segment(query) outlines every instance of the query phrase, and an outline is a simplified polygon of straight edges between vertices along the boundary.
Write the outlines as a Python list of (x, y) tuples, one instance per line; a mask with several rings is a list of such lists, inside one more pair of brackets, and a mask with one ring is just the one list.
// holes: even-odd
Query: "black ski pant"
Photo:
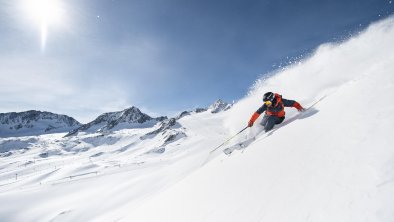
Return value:
[(286, 117), (280, 117), (269, 115), (264, 115), (264, 116), (260, 124), (264, 127), (265, 132), (267, 132), (271, 130), (274, 126), (275, 124), (279, 124), (282, 123), (285, 118)]

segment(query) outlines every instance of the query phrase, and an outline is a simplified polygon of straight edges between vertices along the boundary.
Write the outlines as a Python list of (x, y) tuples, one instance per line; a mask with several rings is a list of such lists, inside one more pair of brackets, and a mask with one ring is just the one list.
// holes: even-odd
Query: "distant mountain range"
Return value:
[(134, 128), (151, 127), (157, 123), (168, 118), (166, 117), (161, 117), (153, 118), (146, 114), (141, 112), (138, 108), (133, 106), (133, 107), (117, 112), (111, 112), (102, 114), (93, 121), (83, 125), (73, 130), (66, 135), (66, 137), (78, 134), (80, 132), (85, 132), (89, 133), (96, 132), (103, 132), (112, 130), (116, 130), (128, 128)]
[(67, 132), (81, 126), (79, 122), (73, 118), (65, 115), (61, 115), (48, 112), (44, 112), (32, 110), (23, 112), (0, 113), (0, 137), (21, 136), (28, 136), (55, 133)]
[[(132, 128), (146, 128), (151, 127), (158, 123), (168, 119), (166, 116), (153, 118), (146, 114), (141, 112), (138, 108), (133, 106), (122, 111), (105, 113), (99, 116), (94, 120), (86, 124), (82, 124), (73, 118), (65, 115), (61, 115), (48, 112), (36, 111), (34, 110), (23, 112), (0, 113), (0, 137), (7, 137), (30, 136), (54, 133), (67, 133), (65, 137), (76, 135), (79, 133), (85, 133), (104, 132)], [(212, 113), (216, 113), (230, 109), (233, 104), (229, 104), (219, 99), (207, 108), (198, 108), (193, 111), (184, 111), (176, 117), (167, 122), (174, 124), (173, 122), (185, 116), (197, 113), (208, 111)]]

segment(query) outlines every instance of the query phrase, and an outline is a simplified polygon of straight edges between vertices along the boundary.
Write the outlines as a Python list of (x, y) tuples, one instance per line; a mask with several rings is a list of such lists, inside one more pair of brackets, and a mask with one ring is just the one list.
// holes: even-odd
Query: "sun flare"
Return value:
[(24, 11), (24, 15), (30, 20), (40, 27), (41, 43), (41, 49), (44, 50), (46, 45), (48, 30), (49, 27), (59, 25), (63, 22), (64, 18), (64, 7), (62, 4), (61, 0), (24, 0), (22, 4)]

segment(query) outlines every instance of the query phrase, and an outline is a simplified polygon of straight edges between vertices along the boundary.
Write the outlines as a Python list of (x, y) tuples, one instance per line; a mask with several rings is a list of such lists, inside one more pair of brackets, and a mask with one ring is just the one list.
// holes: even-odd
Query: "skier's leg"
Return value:
[(274, 126), (278, 120), (278, 117), (274, 116), (270, 116), (267, 118), (266, 125), (265, 123), (264, 128), (265, 132), (267, 132), (271, 130)]
[(279, 124), (283, 122), (285, 118), (286, 117), (278, 117), (277, 120), (276, 124)]
[(271, 116), (266, 115), (265, 114), (261, 122), (260, 121), (260, 126), (261, 124), (264, 128), (266, 124), (268, 120), (268, 118)]

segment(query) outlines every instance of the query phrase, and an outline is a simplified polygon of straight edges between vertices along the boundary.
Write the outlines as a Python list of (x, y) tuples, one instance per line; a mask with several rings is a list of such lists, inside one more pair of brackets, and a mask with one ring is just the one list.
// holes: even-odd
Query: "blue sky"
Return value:
[(46, 17), (45, 28), (42, 21), (31, 10), (37, 6), (29, 6), (29, 1), (41, 1), (43, 5), (34, 10), (41, 12), (49, 0), (0, 0), (0, 112), (21, 111), (33, 109), (67, 114), (82, 122), (90, 121), (103, 112), (118, 111), (133, 105), (154, 116), (163, 115), (173, 115), (184, 110), (206, 106), (219, 98), (230, 101), (242, 98), (257, 78), (274, 70), (294, 59), (305, 56), (322, 43), (340, 41), (365, 28), (372, 22), (390, 16), (394, 11), (394, 4), (389, 0), (300, 0), (296, 1), (212, 0), (146, 0), (142, 1), (126, 0), (51, 0), (57, 3), (49, 10), (61, 14), (56, 18)]

